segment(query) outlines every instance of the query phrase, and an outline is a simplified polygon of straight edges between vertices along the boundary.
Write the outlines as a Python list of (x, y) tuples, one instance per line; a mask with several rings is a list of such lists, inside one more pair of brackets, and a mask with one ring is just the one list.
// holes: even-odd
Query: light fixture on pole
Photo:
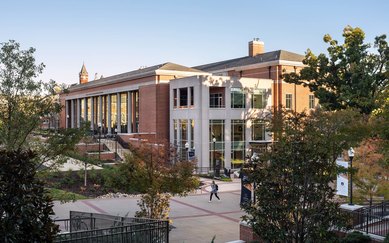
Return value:
[(351, 146), (349, 150), (348, 149), (348, 154), (350, 162), (350, 200), (349, 205), (353, 205), (353, 184), (352, 180), (353, 176), (353, 170), (352, 163), (354, 156), (355, 153), (353, 148)]
[(216, 139), (214, 136), (212, 140), (213, 142), (213, 164), (214, 178), (216, 175), (216, 168), (215, 153), (215, 149)]
[(188, 162), (189, 158), (188, 152), (189, 148), (189, 143), (187, 142), (185, 143), (186, 155), (186, 159)]
[(99, 157), (98, 157), (100, 161), (101, 157), (101, 133), (100, 131), (101, 127), (101, 123), (98, 123), (98, 137), (99, 145), (98, 149)]

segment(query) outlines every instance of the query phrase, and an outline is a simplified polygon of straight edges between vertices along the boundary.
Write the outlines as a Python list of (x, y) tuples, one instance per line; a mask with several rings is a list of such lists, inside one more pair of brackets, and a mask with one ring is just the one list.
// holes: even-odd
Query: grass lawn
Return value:
[(58, 189), (52, 188), (47, 188), (48, 191), (50, 196), (52, 197), (52, 200), (58, 200), (62, 202), (74, 201), (83, 199), (87, 199), (88, 197), (78, 194)]

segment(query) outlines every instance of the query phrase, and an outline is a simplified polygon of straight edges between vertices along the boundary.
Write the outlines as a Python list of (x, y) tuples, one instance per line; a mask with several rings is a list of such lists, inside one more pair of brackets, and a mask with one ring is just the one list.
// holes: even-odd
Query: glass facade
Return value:
[(121, 119), (120, 124), (121, 132), (127, 132), (128, 116), (128, 111), (127, 107), (128, 97), (127, 93), (121, 93), (120, 96), (120, 117)]
[(87, 98), (87, 121), (91, 121), (90, 122), (92, 121), (91, 113), (92, 109), (91, 104), (91, 98), (89, 98), (91, 97)]
[(118, 95), (114, 94), (112, 95), (111, 96), (111, 124), (110, 124), (112, 132), (114, 132), (117, 127), (117, 96)]
[[(215, 166), (220, 166), (220, 169), (225, 167), (224, 166), (224, 150), (225, 132), (224, 134), (225, 121), (223, 120), (210, 120), (209, 123), (209, 134), (210, 144), (209, 148), (210, 154), (210, 161), (209, 165), (211, 169)], [(215, 140), (217, 141), (213, 142), (213, 138), (217, 139)]]
[(186, 158), (186, 150), (185, 145), (188, 141), (188, 132), (187, 134), (188, 128), (188, 121), (185, 119), (180, 119), (179, 122), (180, 141), (179, 147), (181, 158), (184, 159)]
[(82, 98), (80, 104), (80, 108), (81, 114), (80, 112), (81, 119), (80, 117), (81, 122), (85, 122), (85, 117), (86, 119), (85, 114), (85, 99)]
[(241, 164), (244, 163), (245, 155), (245, 121), (243, 120), (232, 120), (231, 123), (231, 135), (232, 139), (231, 144), (231, 167), (234, 168), (240, 168)]
[(240, 88), (231, 88), (231, 108), (245, 108), (245, 104), (246, 98), (244, 91)]

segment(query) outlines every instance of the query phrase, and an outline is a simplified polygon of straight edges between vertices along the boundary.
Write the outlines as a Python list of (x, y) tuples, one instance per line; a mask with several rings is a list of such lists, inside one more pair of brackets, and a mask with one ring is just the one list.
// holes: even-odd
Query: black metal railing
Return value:
[(169, 242), (169, 222), (165, 220), (158, 220), (138, 218), (122, 217), (100, 214), (77, 212), (71, 211), (70, 215), (70, 219), (55, 220), (61, 231), (57, 236), (55, 242), (67, 243), (102, 242), (121, 242), (125, 243), (130, 242), (150, 242), (165, 243)]
[(364, 207), (360, 209), (353, 211), (347, 211), (351, 216), (351, 225), (353, 229), (361, 231), (366, 233), (380, 236), (384, 237), (389, 234), (389, 202), (382, 202), (382, 203), (374, 205), (370, 207)]

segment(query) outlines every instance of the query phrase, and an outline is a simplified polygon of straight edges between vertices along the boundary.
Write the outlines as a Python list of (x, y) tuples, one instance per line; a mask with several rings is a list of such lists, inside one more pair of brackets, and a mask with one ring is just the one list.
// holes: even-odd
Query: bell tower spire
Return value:
[(87, 83), (88, 81), (88, 73), (86, 69), (84, 62), (81, 70), (79, 74), (79, 80), (80, 84)]

